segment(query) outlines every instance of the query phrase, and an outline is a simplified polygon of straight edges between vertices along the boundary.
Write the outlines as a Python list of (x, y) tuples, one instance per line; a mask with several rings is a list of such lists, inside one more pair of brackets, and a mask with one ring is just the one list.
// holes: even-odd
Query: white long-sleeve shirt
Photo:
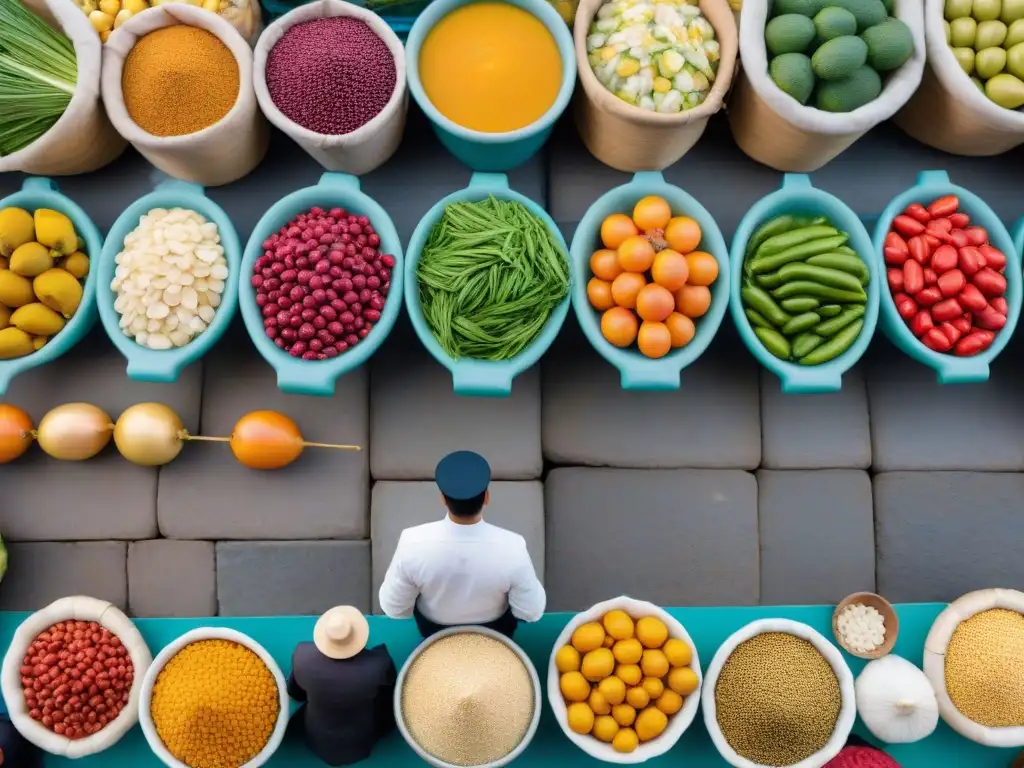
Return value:
[(441, 625), (458, 625), (486, 623), (497, 619), (510, 607), (514, 617), (531, 623), (541, 618), (546, 607), (546, 593), (536, 574), (523, 536), (482, 521), (470, 525), (456, 524), (447, 515), (442, 520), (406, 529), (402, 532), (394, 555), (379, 592), (379, 602), (385, 614), (393, 618), (405, 618), (411, 616), (416, 605), (425, 617)]

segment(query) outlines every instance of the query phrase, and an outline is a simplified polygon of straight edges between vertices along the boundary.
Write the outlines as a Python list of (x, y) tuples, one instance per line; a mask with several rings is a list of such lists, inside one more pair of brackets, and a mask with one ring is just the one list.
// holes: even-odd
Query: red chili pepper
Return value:
[(938, 275), (933, 269), (929, 268), (925, 268), (923, 272), (924, 272), (924, 278), (925, 286), (928, 287), (938, 284)]
[(970, 219), (968, 215), (961, 212), (950, 214), (949, 218), (952, 224), (955, 229), (964, 229), (969, 225)]
[(952, 245), (941, 245), (932, 253), (931, 266), (937, 273), (941, 274), (951, 269), (957, 268), (958, 258), (957, 250)]
[(935, 326), (931, 315), (928, 310), (921, 310), (913, 317), (910, 323), (910, 328), (916, 337), (921, 337)]
[(985, 259), (987, 266), (998, 271), (1002, 271), (1005, 268), (1007, 261), (1005, 254), (992, 246), (987, 244), (979, 246), (979, 251)]
[(944, 299), (941, 293), (937, 286), (927, 288), (917, 293), (914, 298), (919, 305), (926, 307), (930, 307)]
[(887, 278), (890, 289), (893, 293), (897, 293), (903, 291), (904, 285), (904, 281), (903, 270), (895, 268), (889, 268), (887, 271)]
[(950, 216), (958, 211), (959, 205), (959, 199), (953, 195), (948, 195), (935, 200), (932, 204), (928, 206), (928, 212), (933, 218)]
[(938, 286), (944, 297), (950, 297), (958, 295), (966, 285), (967, 281), (961, 270), (953, 269), (942, 274), (938, 280)]
[(985, 297), (977, 287), (969, 283), (964, 287), (957, 299), (965, 309), (972, 312), (979, 312), (987, 306), (987, 301)]
[(971, 244), (968, 237), (964, 231), (960, 229), (954, 229), (948, 236), (948, 242), (957, 248), (962, 248)]
[(907, 207), (904, 213), (909, 216), (923, 223), (926, 223), (930, 221), (932, 217), (924, 206), (919, 203), (913, 203)]
[(990, 306), (988, 306), (979, 312), (975, 313), (975, 322), (978, 327), (993, 331), (999, 331), (1005, 326), (1007, 319), (1005, 315), (1001, 314)]
[(990, 298), (1001, 296), (1005, 294), (1007, 285), (1005, 277), (989, 267), (985, 267), (974, 275), (971, 282), (980, 290), (983, 295)]
[(956, 345), (955, 352), (958, 356), (971, 356), (977, 354), (986, 349), (990, 346), (995, 337), (994, 333), (984, 330), (975, 330), (968, 335), (962, 338)]
[(961, 331), (949, 322), (941, 323), (940, 329), (946, 336), (949, 340), (951, 344), (956, 344), (962, 335)]
[(940, 323), (950, 321), (961, 316), (964, 310), (954, 297), (936, 303), (932, 308), (932, 315), (934, 320)]
[(884, 248), (893, 248), (901, 251), (904, 253), (909, 253), (907, 243), (897, 232), (890, 231), (886, 236), (884, 243)]
[(1008, 315), (1008, 303), (1004, 297), (998, 297), (991, 300), (990, 305), (1000, 313), (1004, 315)]
[(952, 226), (947, 218), (931, 220), (926, 226), (926, 233), (931, 235), (942, 241), (947, 240), (952, 229)]
[(905, 321), (909, 321), (918, 311), (917, 305), (913, 299), (904, 293), (898, 293), (893, 296), (894, 304), (898, 313)]
[(932, 250), (929, 246), (924, 237), (920, 236), (915, 236), (910, 239), (908, 244), (911, 258), (916, 261), (919, 265), (923, 266), (928, 263)]
[(938, 328), (932, 328), (922, 337), (921, 341), (928, 347), (934, 351), (942, 353), (948, 352), (953, 347), (947, 336)]
[(898, 215), (893, 221), (893, 228), (902, 235), (909, 237), (923, 233), (925, 230), (925, 225), (917, 220), (906, 215)]
[(884, 259), (887, 265), (895, 267), (901, 267), (910, 257), (909, 252), (905, 250), (901, 251), (891, 247), (884, 247)]
[(977, 226), (973, 226), (963, 230), (969, 241), (970, 245), (976, 246), (981, 246), (988, 243), (988, 233), (984, 228)]
[(973, 322), (970, 314), (965, 314), (951, 321), (949, 323), (963, 334), (969, 333), (973, 327)]
[(961, 271), (969, 277), (973, 276), (984, 266), (983, 257), (978, 248), (970, 246), (966, 246), (959, 249), (958, 256), (958, 264)]
[[(918, 261), (911, 259), (903, 265), (904, 291), (911, 296), (915, 295), (925, 287), (923, 269)], [(916, 237), (912, 242), (912, 247), (917, 239)]]

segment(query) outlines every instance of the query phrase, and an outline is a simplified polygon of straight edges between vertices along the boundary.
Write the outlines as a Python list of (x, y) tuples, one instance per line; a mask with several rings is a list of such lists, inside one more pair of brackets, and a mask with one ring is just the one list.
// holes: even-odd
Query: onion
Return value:
[(67, 461), (80, 461), (92, 458), (105, 448), (111, 439), (113, 424), (108, 414), (96, 406), (86, 403), (71, 403), (59, 406), (48, 412), (40, 422), (37, 431), (37, 439), (41, 449), (48, 455), (55, 459)]
[(30, 446), (33, 440), (33, 427), (32, 420), (25, 411), (14, 406), (0, 403), (0, 465), (10, 462), (24, 454)]
[(244, 415), (235, 425), (230, 440), (230, 446), (237, 460), (250, 469), (266, 470), (279, 469), (289, 465), (301, 455), (305, 445), (300, 431), (296, 423), (286, 415), (271, 410), (260, 410)]
[(132, 406), (122, 413), (115, 424), (113, 437), (117, 449), (127, 460), (142, 466), (162, 466), (174, 460), (180, 452), (187, 436), (181, 419), (173, 410), (163, 404), (150, 402)]

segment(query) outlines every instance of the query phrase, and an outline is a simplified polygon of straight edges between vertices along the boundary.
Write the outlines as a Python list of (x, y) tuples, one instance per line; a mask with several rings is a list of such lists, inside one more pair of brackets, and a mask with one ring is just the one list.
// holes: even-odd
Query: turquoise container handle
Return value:
[[(338, 172), (323, 173), (316, 185), (300, 189), (287, 195), (272, 206), (257, 223), (246, 245), (236, 286), (244, 324), (256, 349), (275, 371), (279, 390), (292, 394), (329, 397), (334, 394), (337, 379), (365, 363), (377, 350), (392, 330), (401, 308), (404, 273), (404, 262), (402, 245), (393, 221), (382, 206), (363, 192), (358, 177)], [(255, 290), (250, 283), (254, 265), (263, 252), (262, 244), (271, 235), (299, 214), (307, 212), (313, 207), (330, 208), (339, 207), (356, 214), (367, 216), (380, 239), (379, 252), (393, 256), (396, 262), (391, 275), (391, 286), (380, 318), (368, 335), (355, 346), (334, 358), (325, 360), (307, 361), (291, 357), (266, 336), (260, 311), (255, 302)]]
[(92, 264), (83, 286), (83, 295), (78, 310), (61, 331), (57, 334), (41, 349), (23, 357), (0, 361), (0, 397), (4, 397), (12, 380), (23, 372), (55, 360), (70, 350), (86, 335), (96, 322), (96, 296), (97, 274), (95, 263), (103, 247), (103, 239), (99, 230), (85, 211), (76, 203), (60, 192), (59, 187), (54, 180), (44, 177), (28, 177), (22, 184), (21, 190), (0, 200), (0, 209), (8, 207), (20, 207), (32, 212), (41, 208), (48, 208), (62, 212), (69, 217), (79, 238), (84, 242), (85, 252)]
[(884, 242), (894, 218), (899, 215), (912, 203), (918, 202), (926, 206), (935, 199), (947, 195), (956, 195), (960, 201), (960, 209), (970, 216), (972, 224), (984, 227), (988, 231), (991, 244), (1007, 256), (1005, 274), (1007, 285), (1006, 299), (1008, 307), (1007, 322), (988, 349), (976, 356), (962, 357), (932, 351), (915, 337), (897, 311), (890, 291), (886, 285), (881, 303), (881, 326), (884, 334), (907, 355), (934, 369), (940, 384), (967, 384), (987, 381), (990, 375), (990, 365), (1008, 343), (1019, 320), (1024, 293), (1021, 262), (1024, 245), (1024, 220), (1018, 223), (1013, 238), (994, 211), (976, 194), (953, 183), (945, 170), (930, 170), (919, 173), (915, 185), (895, 197), (880, 216), (874, 232), (875, 257), (880, 270), (884, 270)]
[[(802, 174), (785, 174), (780, 189), (764, 197), (750, 209), (740, 222), (731, 246), (732, 282), (729, 301), (730, 314), (744, 343), (757, 360), (780, 379), (783, 392), (791, 394), (806, 394), (836, 392), (842, 389), (842, 377), (865, 353), (873, 336), (878, 321), (880, 298), (885, 278), (870, 237), (860, 218), (840, 199), (813, 186), (809, 176)], [(786, 214), (810, 216), (826, 216), (836, 228), (850, 235), (848, 245), (858, 253), (869, 269), (870, 281), (868, 285), (863, 328), (854, 343), (841, 355), (825, 363), (814, 366), (804, 366), (775, 357), (761, 344), (745, 314), (741, 294), (747, 246), (756, 229), (767, 221)]]
[(560, 231), (553, 220), (542, 207), (525, 196), (511, 189), (506, 174), (475, 171), (466, 187), (447, 196), (434, 205), (420, 221), (410, 239), (405, 266), (404, 300), (414, 329), (421, 342), (431, 355), (452, 374), (454, 392), (459, 395), (489, 397), (509, 397), (515, 377), (535, 364), (555, 339), (565, 319), (570, 303), (569, 295), (554, 309), (538, 335), (530, 345), (514, 358), (502, 361), (488, 361), (468, 359), (456, 360), (447, 355), (433, 335), (422, 312), (416, 270), (422, 252), (433, 228), (441, 218), (448, 204), (485, 200), (490, 196), (500, 199), (519, 202), (545, 223), (564, 253), (569, 252)]
[[(635, 174), (630, 181), (605, 193), (591, 205), (578, 226), (572, 242), (571, 259), (573, 274), (572, 304), (581, 328), (595, 350), (620, 372), (621, 387), (626, 390), (647, 391), (670, 391), (680, 388), (682, 370), (699, 358), (708, 347), (720, 327), (728, 306), (731, 278), (728, 247), (717, 224), (705, 207), (685, 191), (666, 182), (660, 171), (643, 171)], [(702, 240), (697, 249), (711, 253), (719, 262), (719, 276), (711, 287), (712, 299), (709, 311), (695, 322), (697, 332), (689, 344), (658, 359), (648, 358), (634, 348), (622, 349), (611, 344), (603, 337), (600, 327), (600, 313), (589, 304), (586, 287), (591, 277), (589, 262), (594, 251), (602, 247), (599, 234), (602, 220), (612, 213), (630, 213), (637, 202), (646, 195), (659, 195), (668, 201), (674, 215), (689, 216), (698, 222), (702, 231)]]
[[(138, 199), (119, 216), (111, 229), (103, 249), (97, 269), (99, 277), (96, 291), (100, 317), (106, 333), (127, 361), (127, 375), (132, 380), (155, 383), (174, 383), (185, 367), (202, 358), (223, 335), (235, 316), (238, 305), (238, 275), (241, 264), (241, 244), (236, 230), (230, 218), (222, 208), (209, 198), (201, 185), (170, 178), (156, 173), (154, 190)], [(125, 238), (138, 227), (142, 217), (154, 209), (177, 207), (195, 211), (217, 226), (229, 270), (221, 300), (213, 320), (206, 329), (184, 346), (163, 350), (155, 350), (142, 346), (122, 331), (119, 325), (120, 316), (113, 306), (117, 295), (110, 287), (116, 268), (116, 257), (123, 249)]]

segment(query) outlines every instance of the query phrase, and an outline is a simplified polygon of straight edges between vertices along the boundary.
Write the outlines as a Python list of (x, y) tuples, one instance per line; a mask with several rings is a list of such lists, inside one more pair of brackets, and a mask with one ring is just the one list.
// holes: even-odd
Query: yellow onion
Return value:
[(92, 458), (105, 448), (111, 439), (113, 424), (108, 414), (96, 406), (86, 403), (69, 403), (57, 407), (48, 412), (39, 423), (37, 430), (37, 440), (43, 452), (56, 459), (66, 461), (80, 461)]
[(122, 413), (115, 424), (113, 437), (117, 449), (128, 460), (141, 466), (162, 466), (174, 460), (180, 452), (187, 434), (180, 418), (173, 410), (163, 404), (150, 402), (132, 406)]

